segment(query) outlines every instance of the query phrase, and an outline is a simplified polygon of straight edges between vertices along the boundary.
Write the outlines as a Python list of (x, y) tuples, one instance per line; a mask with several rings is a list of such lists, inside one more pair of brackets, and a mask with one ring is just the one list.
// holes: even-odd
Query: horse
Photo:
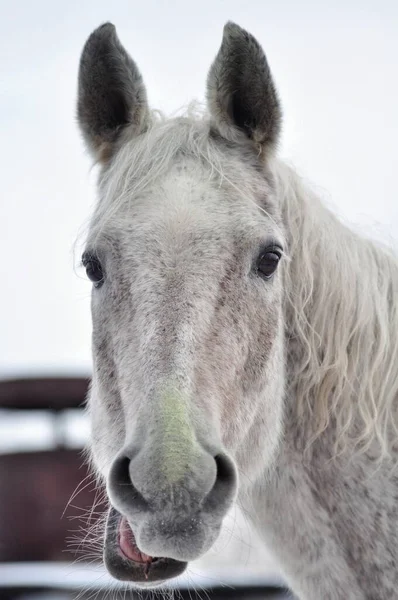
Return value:
[(141, 588), (163, 586), (214, 545), (227, 512), (236, 502), (257, 530), (275, 558), (293, 593), (302, 600), (390, 600), (398, 595), (398, 479), (397, 475), (398, 321), (398, 261), (392, 250), (349, 229), (290, 165), (277, 156), (282, 120), (281, 104), (264, 51), (254, 36), (230, 21), (224, 27), (221, 46), (208, 72), (206, 108), (190, 105), (183, 113), (167, 117), (149, 107), (144, 83), (138, 67), (122, 45), (111, 22), (93, 31), (81, 54), (78, 82), (77, 119), (86, 145), (98, 166), (98, 200), (90, 219), (82, 262), (93, 285), (91, 298), (93, 371), (87, 406), (91, 424), (90, 456), (94, 471), (105, 486), (109, 507), (105, 523), (103, 559), (111, 576)]

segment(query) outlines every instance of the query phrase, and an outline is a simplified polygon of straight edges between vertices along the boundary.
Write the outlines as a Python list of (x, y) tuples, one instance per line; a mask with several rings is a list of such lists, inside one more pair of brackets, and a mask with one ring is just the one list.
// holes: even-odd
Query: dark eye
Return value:
[(258, 259), (257, 264), (257, 272), (262, 278), (269, 279), (275, 272), (281, 257), (281, 251), (278, 247), (274, 247), (263, 250)]
[(86, 270), (87, 277), (91, 280), (96, 288), (100, 287), (104, 280), (104, 273), (100, 262), (97, 256), (93, 254), (88, 253), (84, 253), (82, 259), (82, 263)]

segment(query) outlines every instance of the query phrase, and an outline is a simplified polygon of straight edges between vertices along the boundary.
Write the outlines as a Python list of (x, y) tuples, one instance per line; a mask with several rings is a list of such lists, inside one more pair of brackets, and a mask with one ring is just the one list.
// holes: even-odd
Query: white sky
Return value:
[(11, 3), (0, 0), (2, 31), (0, 38), (0, 124), (3, 142), (0, 149), (2, 192), (0, 202), (1, 223), (0, 374), (16, 374), (90, 371), (90, 325), (89, 304), (90, 284), (85, 281), (83, 272), (73, 272), (72, 244), (94, 201), (95, 172), (90, 172), (90, 160), (84, 152), (75, 121), (76, 78), (80, 51), (90, 32), (107, 19), (115, 23), (122, 41), (143, 72), (152, 106), (169, 112), (195, 98), (203, 99), (207, 70), (218, 49), (224, 23), (230, 18), (251, 31), (264, 47), (283, 101), (285, 120), (282, 150), (321, 191), (343, 216), (375, 236), (398, 239), (398, 205), (395, 179), (398, 173), (398, 1), (334, 0), (327, 3), (316, 0), (253, 0), (147, 1), (95, 0), (61, 2), (30, 0)]

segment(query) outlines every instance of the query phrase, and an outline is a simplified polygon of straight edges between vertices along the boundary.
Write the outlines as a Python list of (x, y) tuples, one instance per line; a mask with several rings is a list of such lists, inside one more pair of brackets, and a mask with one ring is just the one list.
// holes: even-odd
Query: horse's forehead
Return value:
[(136, 195), (132, 194), (125, 206), (126, 216), (133, 226), (141, 227), (144, 222), (182, 228), (199, 227), (210, 227), (231, 233), (235, 228), (246, 229), (257, 224), (264, 225), (265, 214), (260, 207), (266, 197), (272, 212), (268, 183), (265, 178), (261, 181), (253, 181), (253, 172), (247, 173), (237, 161), (236, 168), (239, 174), (231, 172), (214, 173), (214, 167), (193, 157), (178, 157), (170, 163), (167, 170), (147, 185), (145, 191)]
[(157, 189), (141, 200), (135, 214), (128, 213), (129, 228), (124, 225), (119, 229), (119, 239), (123, 240), (125, 249), (140, 246), (147, 248), (151, 246), (151, 251), (173, 252), (177, 251), (184, 254), (189, 250), (195, 253), (201, 249), (203, 257), (216, 255), (221, 259), (224, 250), (235, 248), (235, 252), (251, 244), (252, 240), (265, 237), (268, 226), (272, 233), (272, 222), (268, 223), (261, 213), (257, 206), (240, 206), (224, 193), (202, 182), (198, 183), (188, 175), (178, 177), (177, 183), (172, 175), (162, 181)]

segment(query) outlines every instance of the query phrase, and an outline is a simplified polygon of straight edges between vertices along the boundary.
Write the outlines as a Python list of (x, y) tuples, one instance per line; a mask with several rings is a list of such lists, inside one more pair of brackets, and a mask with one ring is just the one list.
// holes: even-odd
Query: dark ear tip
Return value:
[(118, 40), (115, 26), (111, 22), (106, 22), (95, 29), (89, 36), (84, 46), (80, 63), (83, 67), (88, 57), (90, 61), (90, 65), (93, 57), (93, 49), (105, 49), (110, 47), (108, 46), (118, 45)]
[(237, 24), (232, 21), (228, 21), (224, 26), (223, 33), (224, 37), (240, 37), (247, 32), (242, 28)]
[(240, 29), (239, 25), (232, 21), (227, 21), (224, 26), (224, 30), (228, 30), (226, 31)]
[(101, 31), (109, 30), (109, 32), (112, 32), (116, 30), (115, 26), (113, 23), (109, 22), (106, 22), (101, 25), (94, 31), (96, 31), (100, 32)]
[(109, 22), (106, 22), (95, 29), (91, 34), (89, 39), (93, 40), (94, 39), (101, 39), (112, 38), (116, 36), (116, 28), (114, 24)]

